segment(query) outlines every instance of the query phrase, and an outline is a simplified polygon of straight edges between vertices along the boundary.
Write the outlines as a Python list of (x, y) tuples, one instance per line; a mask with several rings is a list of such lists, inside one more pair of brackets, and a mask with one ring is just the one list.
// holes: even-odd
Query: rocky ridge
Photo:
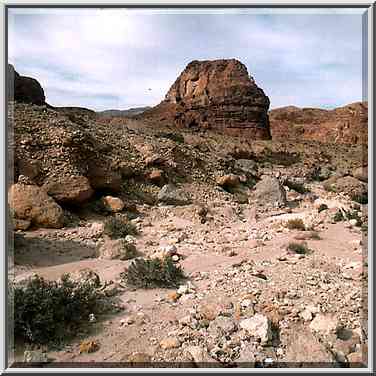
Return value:
[(328, 110), (313, 108), (300, 108), (291, 106), (274, 109), (269, 112), (271, 132), (273, 140), (285, 140), (289, 139), (302, 140), (313, 140), (326, 143), (363, 144), (367, 144), (368, 140), (368, 102), (357, 102), (332, 110)]

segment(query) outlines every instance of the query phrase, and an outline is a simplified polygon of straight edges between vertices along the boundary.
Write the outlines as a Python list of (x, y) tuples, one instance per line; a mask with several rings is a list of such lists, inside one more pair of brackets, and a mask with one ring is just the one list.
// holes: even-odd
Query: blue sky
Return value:
[(190, 61), (223, 58), (236, 58), (245, 64), (257, 83), (271, 99), (271, 108), (289, 105), (331, 108), (362, 100), (362, 14), (363, 10), (280, 10), (276, 9), (232, 10), (190, 10), (72, 9), (9, 9), (9, 60), (20, 74), (37, 78), (44, 88), (48, 104), (59, 106), (80, 106), (100, 110), (115, 108), (120, 109), (159, 104), (176, 78)]

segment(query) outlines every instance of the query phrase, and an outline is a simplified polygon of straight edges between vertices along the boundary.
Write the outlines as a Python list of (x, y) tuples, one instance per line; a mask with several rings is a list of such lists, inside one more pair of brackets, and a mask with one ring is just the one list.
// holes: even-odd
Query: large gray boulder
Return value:
[(266, 176), (254, 186), (254, 196), (258, 203), (263, 205), (270, 206), (284, 207), (287, 203), (286, 192), (282, 185), (277, 178), (268, 176)]
[(190, 203), (190, 200), (186, 192), (185, 192), (181, 189), (177, 188), (175, 185), (171, 184), (167, 184), (162, 187), (158, 194), (158, 201), (165, 204), (170, 205), (175, 205), (177, 206), (182, 205), (186, 205)]

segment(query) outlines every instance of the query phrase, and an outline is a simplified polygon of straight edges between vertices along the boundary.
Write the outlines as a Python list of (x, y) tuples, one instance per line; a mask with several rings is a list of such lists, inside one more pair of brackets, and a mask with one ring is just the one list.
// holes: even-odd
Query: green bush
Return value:
[(142, 288), (169, 287), (177, 287), (180, 281), (185, 278), (184, 274), (180, 267), (177, 267), (172, 260), (170, 256), (162, 260), (158, 258), (152, 259), (135, 259), (124, 273), (120, 274), (122, 278), (128, 285)]
[(310, 253), (310, 249), (308, 247), (305, 243), (295, 243), (291, 242), (293, 243), (289, 243), (287, 247), (288, 250), (297, 254), (302, 254), (304, 255)]
[(335, 214), (333, 219), (334, 219), (335, 222), (340, 222), (345, 220), (345, 218), (341, 210), (338, 210)]
[(295, 229), (304, 231), (305, 229), (305, 225), (302, 219), (298, 218), (294, 219), (290, 219), (286, 224), (286, 227), (291, 230), (291, 229)]
[(60, 343), (67, 338), (74, 335), (80, 323), (84, 321), (88, 321), (89, 314), (97, 312), (97, 303), (100, 296), (95, 286), (89, 282), (81, 282), (73, 281), (67, 274), (62, 276), (60, 281), (48, 281), (39, 276), (35, 276), (28, 280), (26, 284), (18, 285), (13, 285), (14, 309), (14, 329), (15, 337), (34, 344)]
[(328, 209), (328, 206), (325, 204), (321, 204), (318, 209), (318, 213), (319, 213)]
[(363, 223), (361, 226), (361, 231), (365, 233), (365, 235), (368, 235), (368, 223)]
[(362, 194), (355, 194), (351, 196), (352, 201), (354, 201), (360, 204), (368, 204), (368, 194), (364, 193)]
[(358, 211), (354, 210), (352, 211), (346, 211), (346, 218), (347, 216), (348, 220), (355, 219), (357, 221), (356, 224), (357, 227), (361, 227), (362, 225), (362, 220), (359, 216), (359, 215)]
[(304, 184), (299, 183), (288, 180), (283, 184), (285, 185), (290, 189), (291, 189), (301, 194), (303, 194), (309, 192), (309, 189), (304, 186)]
[(129, 220), (117, 217), (111, 217), (106, 220), (104, 228), (104, 233), (113, 239), (117, 239), (126, 237), (128, 235), (137, 235), (138, 233), (136, 226), (132, 223)]

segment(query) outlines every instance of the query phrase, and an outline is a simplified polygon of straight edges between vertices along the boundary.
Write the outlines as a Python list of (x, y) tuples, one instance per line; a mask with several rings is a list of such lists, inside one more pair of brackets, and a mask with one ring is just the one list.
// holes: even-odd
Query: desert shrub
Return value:
[(176, 133), (162, 132), (158, 134), (158, 137), (165, 138), (169, 139), (176, 142), (180, 144), (184, 143), (184, 137), (182, 134)]
[(89, 314), (97, 312), (99, 293), (93, 284), (89, 282), (79, 282), (71, 280), (69, 275), (63, 275), (60, 281), (48, 281), (39, 276), (34, 276), (23, 285), (13, 285), (14, 309), (14, 329), (15, 337), (22, 339), (27, 342), (37, 344), (58, 343), (69, 337), (74, 335), (80, 323), (88, 320)]
[(362, 224), (362, 220), (359, 216), (359, 212), (355, 210), (351, 210), (353, 211), (346, 211), (346, 216), (348, 220), (354, 219), (358, 222), (356, 222), (356, 226), (360, 227)]
[(297, 182), (296, 182), (288, 180), (287, 179), (284, 183), (288, 188), (293, 190), (301, 194), (303, 194), (309, 192), (309, 189), (304, 186), (305, 185)]
[(294, 219), (291, 219), (287, 221), (286, 226), (289, 230), (295, 229), (304, 231), (305, 229), (305, 225), (302, 219), (298, 218)]
[(361, 193), (363, 194), (355, 194), (351, 196), (352, 201), (354, 201), (360, 204), (368, 204), (368, 195), (365, 193)]
[(117, 239), (126, 237), (128, 235), (137, 235), (138, 231), (135, 225), (128, 220), (124, 218), (114, 217), (109, 217), (105, 222), (104, 229), (104, 233), (113, 239)]
[(338, 210), (335, 214), (333, 220), (336, 222), (344, 221), (345, 219), (345, 218), (341, 210)]
[(318, 209), (318, 213), (319, 213), (328, 209), (328, 206), (325, 204), (321, 204)]
[(185, 278), (184, 274), (181, 268), (176, 266), (170, 257), (168, 257), (162, 260), (158, 258), (152, 259), (135, 259), (128, 268), (121, 276), (126, 283), (131, 286), (143, 288), (166, 287), (177, 287), (180, 281)]
[(368, 235), (368, 223), (362, 223), (361, 227), (361, 231), (365, 233), (365, 235)]
[(123, 243), (123, 247), (120, 258), (122, 260), (128, 260), (137, 257), (138, 253), (135, 245), (125, 241)]
[(336, 189), (333, 182), (327, 181), (326, 180), (323, 184), (323, 188), (328, 192), (334, 192), (335, 194), (336, 190)]
[(297, 254), (303, 254), (303, 255), (307, 254), (311, 252), (307, 245), (304, 243), (297, 243), (291, 242), (293, 243), (289, 243), (287, 247), (288, 250)]

